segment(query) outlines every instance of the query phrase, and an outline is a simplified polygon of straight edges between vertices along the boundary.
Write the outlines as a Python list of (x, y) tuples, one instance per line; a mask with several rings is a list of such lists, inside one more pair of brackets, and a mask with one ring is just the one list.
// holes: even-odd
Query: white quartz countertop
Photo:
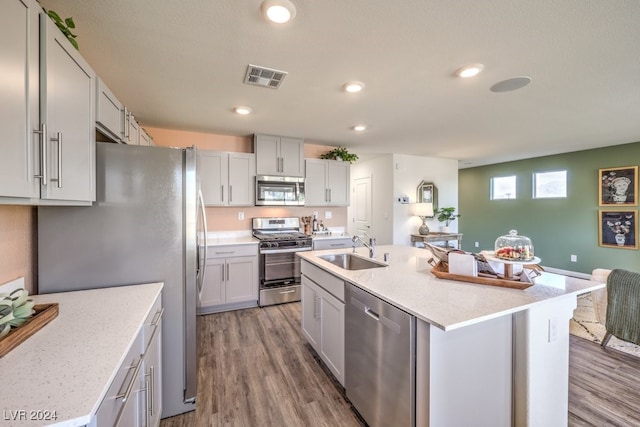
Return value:
[[(0, 420), (1, 426), (38, 426), (42, 425), (69, 426), (81, 426), (90, 423), (128, 351), (152, 308), (153, 303), (161, 292), (163, 283), (147, 284), (33, 296), (36, 304), (58, 302), (59, 306), (59, 315), (29, 338), (0, 359), (0, 406), (3, 416)], [(31, 419), (48, 415), (55, 415), (57, 419), (42, 420)]]
[(239, 245), (249, 245), (253, 244), (258, 245), (259, 241), (251, 236), (243, 236), (239, 237), (209, 237), (207, 240), (207, 246), (210, 247), (222, 246)]
[[(318, 255), (333, 253), (350, 253), (353, 249), (345, 249), (302, 252), (296, 254), (303, 259), (371, 293), (419, 318), (444, 330), (452, 330), (523, 310), (551, 299), (570, 295), (574, 295), (605, 287), (605, 284), (546, 272), (534, 279), (534, 285), (524, 290), (498, 287), (436, 278), (431, 272), (431, 267), (427, 260), (431, 257), (431, 252), (421, 248), (388, 245), (376, 247), (376, 260), (382, 261), (385, 252), (390, 254), (390, 260), (387, 267), (361, 270), (345, 270), (319, 258)], [(368, 249), (359, 247), (355, 253), (363, 257), (368, 257)]]

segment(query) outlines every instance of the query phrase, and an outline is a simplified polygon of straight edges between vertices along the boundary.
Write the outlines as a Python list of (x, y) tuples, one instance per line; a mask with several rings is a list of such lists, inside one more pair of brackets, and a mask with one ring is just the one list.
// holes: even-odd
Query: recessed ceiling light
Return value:
[(238, 107), (234, 107), (233, 111), (238, 114), (243, 115), (249, 115), (252, 111), (252, 109), (248, 107), (244, 106), (236, 106)]
[(280, 24), (288, 22), (296, 16), (296, 7), (288, 0), (264, 0), (261, 6), (261, 10), (266, 19), (275, 23)]
[(361, 132), (367, 129), (367, 125), (363, 124), (356, 124), (358, 125), (354, 125), (352, 129), (355, 131), (360, 132)]
[(343, 85), (343, 89), (347, 92), (352, 93), (356, 93), (362, 91), (365, 85), (362, 82), (358, 81), (349, 81)]
[(471, 64), (463, 67), (457, 70), (455, 74), (460, 77), (465, 78), (473, 77), (477, 75), (484, 69), (484, 65), (482, 64), (476, 63), (478, 64)]

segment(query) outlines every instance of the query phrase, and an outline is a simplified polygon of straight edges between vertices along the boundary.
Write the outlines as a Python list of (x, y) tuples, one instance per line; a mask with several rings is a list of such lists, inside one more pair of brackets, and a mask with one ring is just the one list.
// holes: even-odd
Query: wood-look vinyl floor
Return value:
[(161, 427), (208, 426), (329, 426), (358, 427), (362, 425), (344, 397), (342, 389), (320, 365), (301, 334), (300, 323), (301, 310), (299, 302), (281, 305), (206, 315), (198, 317), (198, 385), (195, 412), (162, 420)]
[(640, 358), (612, 349), (602, 349), (599, 344), (574, 336), (570, 336), (569, 389), (569, 426), (581, 427), (586, 426), (618, 426), (623, 427), (640, 426)]
[[(300, 331), (300, 303), (282, 305), (201, 316), (198, 320), (199, 354), (197, 408), (194, 412), (162, 420), (161, 427), (225, 426), (349, 426), (360, 427), (362, 423), (352, 411), (341, 389), (317, 362)], [(569, 427), (640, 426), (640, 359), (614, 350), (604, 350), (597, 344), (571, 335), (570, 340), (569, 384)]]

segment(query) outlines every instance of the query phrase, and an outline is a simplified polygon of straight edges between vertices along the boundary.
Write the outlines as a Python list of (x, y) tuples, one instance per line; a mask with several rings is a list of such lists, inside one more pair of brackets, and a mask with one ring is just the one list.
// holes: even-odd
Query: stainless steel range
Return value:
[(312, 241), (311, 237), (299, 231), (301, 221), (296, 216), (286, 218), (253, 218), (253, 236), (259, 240), (259, 260), (260, 282), (259, 305), (264, 306), (301, 300), (300, 279), (300, 259), (296, 256), (296, 252), (312, 250)]

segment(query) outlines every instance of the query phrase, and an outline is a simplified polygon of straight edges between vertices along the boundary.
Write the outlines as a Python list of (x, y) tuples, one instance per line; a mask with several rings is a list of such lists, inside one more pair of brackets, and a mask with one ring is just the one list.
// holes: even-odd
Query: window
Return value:
[(516, 176), (494, 177), (491, 178), (491, 200), (506, 199), (516, 199)]
[(567, 198), (567, 170), (560, 170), (562, 171), (538, 172), (534, 173), (533, 180), (533, 199), (546, 198)]

